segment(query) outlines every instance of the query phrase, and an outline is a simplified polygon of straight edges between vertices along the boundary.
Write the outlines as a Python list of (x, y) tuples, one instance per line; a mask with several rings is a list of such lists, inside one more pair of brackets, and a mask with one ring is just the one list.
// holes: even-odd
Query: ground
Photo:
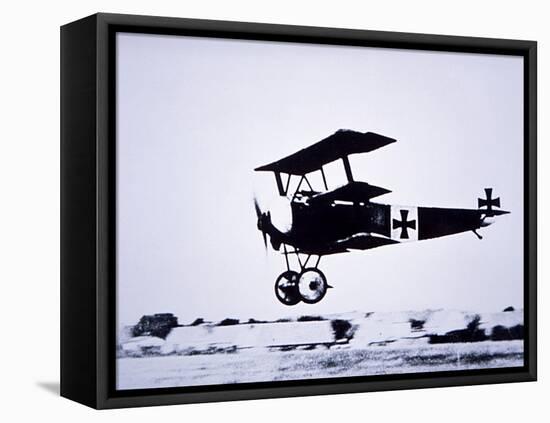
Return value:
[(143, 357), (125, 357), (117, 359), (118, 389), (131, 389), (188, 386), (302, 379), (326, 377), (338, 377), (412, 373), (491, 368), (516, 367), (523, 366), (523, 340), (493, 341), (445, 344), (403, 345), (393, 344), (355, 348), (344, 345), (330, 348), (318, 347), (313, 350), (303, 350), (297, 349), (289, 351), (262, 349), (241, 350), (231, 353), (187, 355), (174, 355)]

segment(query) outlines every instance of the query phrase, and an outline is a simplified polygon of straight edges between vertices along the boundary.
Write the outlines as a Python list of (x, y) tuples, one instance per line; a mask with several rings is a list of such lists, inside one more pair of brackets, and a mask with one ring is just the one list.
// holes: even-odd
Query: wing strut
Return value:
[(283, 196), (286, 194), (285, 189), (284, 189), (280, 173), (278, 172), (274, 172), (274, 173), (276, 180), (277, 187), (280, 195)]
[(353, 182), (353, 177), (349, 160), (348, 156), (346, 155), (347, 156), (343, 156), (342, 159), (345, 171), (348, 181), (349, 182)]
[(320, 168), (320, 169), (324, 185), (326, 191), (327, 190), (328, 192), (328, 187), (326, 178), (323, 167)]
[(292, 174), (291, 176), (289, 173), (286, 183), (286, 187), (283, 186), (283, 183), (280, 172), (274, 172), (275, 177), (278, 190), (280, 196), (286, 196), (288, 192), (289, 187)]

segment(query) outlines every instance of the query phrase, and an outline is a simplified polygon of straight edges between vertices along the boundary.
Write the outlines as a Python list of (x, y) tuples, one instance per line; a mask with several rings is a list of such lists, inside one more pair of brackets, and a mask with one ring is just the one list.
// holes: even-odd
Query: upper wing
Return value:
[(292, 175), (303, 175), (318, 170), (324, 165), (352, 154), (369, 152), (394, 142), (394, 139), (370, 132), (363, 133), (350, 130), (340, 130), (324, 139), (308, 147), (275, 162), (256, 168), (255, 171), (270, 171)]
[(313, 203), (325, 202), (329, 203), (335, 201), (345, 201), (357, 203), (370, 201), (372, 198), (392, 192), (386, 189), (363, 182), (351, 182), (347, 184), (335, 189), (334, 190), (313, 195), (309, 201)]

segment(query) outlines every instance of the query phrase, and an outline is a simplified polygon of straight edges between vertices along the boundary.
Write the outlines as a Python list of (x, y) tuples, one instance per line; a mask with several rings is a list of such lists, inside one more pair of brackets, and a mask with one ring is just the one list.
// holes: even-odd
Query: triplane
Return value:
[[(292, 227), (287, 231), (281, 231), (272, 224), (270, 211), (262, 212), (256, 200), (257, 227), (262, 233), (266, 249), (268, 235), (273, 249), (279, 251), (282, 246), (287, 268), (276, 280), (275, 293), (281, 303), (291, 306), (300, 303), (315, 304), (322, 300), (330, 287), (325, 276), (318, 268), (322, 256), (358, 250), (365, 250), (405, 242), (429, 239), (470, 231), (482, 240), (477, 230), (492, 223), (491, 218), (509, 213), (500, 209), (500, 198), (492, 198), (492, 188), (485, 188), (486, 199), (478, 199), (478, 209), (467, 209), (399, 206), (375, 203), (370, 200), (391, 191), (364, 182), (354, 181), (348, 155), (369, 152), (392, 143), (397, 140), (370, 132), (363, 133), (350, 130), (340, 130), (329, 137), (278, 161), (254, 169), (274, 172), (279, 195), (289, 198), (292, 216)], [(347, 180), (345, 185), (329, 190), (323, 166), (337, 160), (342, 160)], [(307, 176), (313, 172), (320, 172), (323, 183), (323, 190), (314, 190)], [(299, 271), (291, 270), (289, 254), (295, 254), (299, 265)], [(289, 194), (290, 180), (293, 175), (300, 178), (295, 191)], [(282, 174), (288, 175), (284, 184)]]

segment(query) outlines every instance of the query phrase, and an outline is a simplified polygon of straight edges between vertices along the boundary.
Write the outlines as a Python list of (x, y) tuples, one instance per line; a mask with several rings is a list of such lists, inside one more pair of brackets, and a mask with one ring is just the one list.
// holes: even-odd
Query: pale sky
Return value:
[[(447, 308), (472, 311), (499, 311), (509, 305), (523, 307), (523, 61), (521, 57), (201, 38), (134, 34), (117, 34), (117, 309), (119, 324), (133, 324), (144, 314), (172, 312), (185, 324), (199, 317), (215, 320), (231, 317), (275, 318), (294, 315), (365, 311), (421, 310), (428, 308)], [(374, 132), (397, 139), (396, 143), (367, 154), (350, 157), (355, 178), (393, 191), (374, 200), (379, 203), (418, 206), (476, 208), (485, 187), (493, 187), (504, 208), (513, 212), (480, 231), (484, 238), (480, 242), (472, 232), (437, 239), (324, 257), (319, 265), (333, 287), (319, 304), (288, 307), (279, 303), (274, 294), (274, 281), (285, 268), (284, 257), (270, 248), (265, 254), (261, 234), (257, 229), (252, 197), (257, 194), (263, 209), (272, 208), (275, 224), (287, 205), (278, 197), (273, 174), (252, 172), (254, 168), (281, 158), (322, 139), (341, 128)], [(338, 163), (328, 167), (329, 187), (343, 182), (343, 171)]]

